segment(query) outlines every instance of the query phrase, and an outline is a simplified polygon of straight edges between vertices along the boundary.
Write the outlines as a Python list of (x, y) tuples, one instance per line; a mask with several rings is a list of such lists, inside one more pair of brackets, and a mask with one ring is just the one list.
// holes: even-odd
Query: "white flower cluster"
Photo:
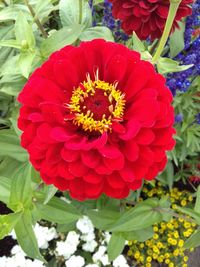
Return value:
[[(102, 237), (99, 239), (97, 244), (95, 233), (95, 229), (91, 221), (87, 216), (84, 216), (78, 220), (76, 224), (76, 228), (78, 229), (78, 233), (74, 231), (70, 231), (67, 236), (65, 240), (60, 240), (56, 242), (55, 256), (62, 256), (65, 260), (65, 267), (89, 267), (110, 266), (111, 264), (109, 261), (107, 253), (107, 248), (111, 235), (107, 232), (101, 232)], [(45, 265), (40, 261), (27, 259), (25, 254), (17, 244), (11, 251), (12, 257), (4, 257), (6, 256), (0, 258), (0, 267), (42, 267)], [(43, 249), (47, 249), (49, 246), (49, 241), (53, 240), (58, 238), (58, 234), (54, 227), (49, 228), (36, 224), (34, 229), (38, 243), (39, 248)], [(129, 267), (125, 258), (123, 255), (119, 255), (113, 262), (112, 267)], [(78, 245), (84, 251), (92, 254), (92, 259), (93, 263), (87, 264), (82, 256), (78, 255)], [(14, 231), (10, 234), (15, 240), (16, 238)]]
[(25, 253), (24, 253), (19, 245), (16, 245), (12, 248), (11, 253), (12, 257), (4, 257), (6, 256), (0, 257), (0, 267), (44, 267), (44, 265), (41, 261), (37, 260), (32, 261), (32, 260), (26, 258), (26, 257)]

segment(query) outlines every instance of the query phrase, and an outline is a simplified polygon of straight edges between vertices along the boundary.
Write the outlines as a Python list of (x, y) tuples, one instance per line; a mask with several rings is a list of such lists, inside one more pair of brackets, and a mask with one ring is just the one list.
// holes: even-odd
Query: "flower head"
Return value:
[(39, 68), (34, 72), (20, 94), (18, 99), (22, 104), (18, 125), (23, 132), (21, 139), (22, 146), (27, 149), (32, 164), (39, 171), (44, 182), (48, 184), (53, 184), (61, 190), (68, 190), (72, 197), (80, 200), (97, 198), (103, 193), (115, 198), (123, 198), (127, 196), (130, 190), (135, 190), (141, 187), (143, 178), (151, 181), (165, 166), (167, 161), (166, 152), (174, 147), (175, 142), (172, 137), (174, 133), (173, 125), (174, 121), (174, 112), (171, 104), (172, 96), (165, 84), (165, 79), (160, 75), (156, 73), (152, 65), (148, 62), (142, 61), (138, 53), (130, 50), (122, 45), (98, 39), (88, 42), (82, 42), (79, 47), (67, 46), (56, 52)]
[[(158, 38), (162, 35), (168, 14), (170, 4), (170, 0), (145, 0), (141, 1), (135, 0), (128, 0), (124, 1), (118, 0), (109, 0), (113, 5), (113, 10), (112, 12), (114, 17), (122, 21), (122, 29), (128, 34), (132, 34), (133, 31), (135, 31), (139, 38), (144, 40), (150, 36), (152, 40)], [(187, 5), (192, 4), (194, 0), (182, 0), (181, 2), (174, 21), (172, 30), (178, 27), (178, 23), (182, 18), (187, 16), (191, 14), (191, 8)]]

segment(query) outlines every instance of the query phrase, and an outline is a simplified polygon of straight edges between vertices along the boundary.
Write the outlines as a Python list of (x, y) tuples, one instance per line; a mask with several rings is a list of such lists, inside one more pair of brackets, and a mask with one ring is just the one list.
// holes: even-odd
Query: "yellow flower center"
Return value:
[(98, 79), (98, 74), (93, 82), (88, 74), (87, 80), (80, 84), (78, 88), (74, 89), (71, 98), (68, 108), (70, 109), (70, 113), (74, 115), (73, 122), (76, 125), (80, 127), (85, 131), (93, 132), (93, 131), (102, 133), (106, 131), (112, 131), (112, 121), (122, 121), (125, 105), (125, 96), (121, 91), (117, 89), (117, 83), (113, 84), (103, 81)]

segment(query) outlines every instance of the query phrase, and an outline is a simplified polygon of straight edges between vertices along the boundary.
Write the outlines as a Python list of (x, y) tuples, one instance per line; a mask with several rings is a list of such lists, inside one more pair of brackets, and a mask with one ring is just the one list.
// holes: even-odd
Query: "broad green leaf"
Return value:
[(31, 178), (31, 174), (32, 166), (28, 163), (27, 163), (23, 165), (15, 172), (14, 178), (13, 176), (11, 187), (11, 191), (9, 205), (13, 210), (18, 210), (25, 208), (30, 208), (32, 201), (32, 195)]
[(6, 177), (0, 176), (0, 201), (4, 202), (4, 203), (8, 204), (10, 196), (10, 190), (11, 184), (11, 180)]
[(121, 254), (123, 250), (125, 245), (125, 241), (126, 241), (121, 233), (113, 233), (109, 242), (108, 247), (108, 256), (110, 261), (112, 261), (116, 258)]
[(198, 229), (195, 233), (191, 235), (189, 239), (187, 240), (186, 241), (184, 245), (184, 248), (187, 249), (191, 248), (195, 248), (199, 246), (200, 246), (200, 228), (198, 228)]
[(6, 236), (12, 231), (16, 224), (19, 220), (21, 218), (22, 214), (23, 213), (19, 212), (17, 213), (12, 213), (5, 215), (0, 215), (0, 239), (2, 239)]
[(43, 204), (46, 205), (56, 193), (58, 190), (57, 188), (52, 185), (48, 185), (50, 186), (47, 186), (47, 191), (45, 199)]
[(43, 219), (53, 222), (51, 221), (61, 224), (65, 224), (71, 223), (77, 221), (80, 217), (81, 215), (76, 208), (62, 200), (56, 197), (54, 197), (45, 205), (41, 203), (37, 202), (35, 204), (42, 219)]
[(57, 231), (60, 232), (67, 232), (71, 231), (76, 230), (76, 222), (70, 222), (72, 223), (64, 224), (58, 224), (57, 227)]
[(88, 1), (82, 0), (73, 0), (73, 5), (71, 0), (61, 0), (59, 3), (59, 12), (61, 20), (62, 25), (65, 26), (70, 26), (78, 24), (84, 25), (86, 28), (91, 26), (92, 24), (92, 15), (91, 10), (89, 6)]
[(109, 230), (109, 231), (118, 232), (129, 232), (131, 231), (143, 229), (148, 227), (162, 220), (162, 215), (154, 208), (157, 208), (159, 203), (156, 199), (149, 199), (140, 203), (123, 214)]
[(119, 218), (121, 213), (109, 210), (93, 211), (95, 210), (87, 210), (87, 215), (91, 220), (95, 227), (102, 230), (106, 230), (110, 228)]
[(82, 26), (80, 25), (74, 25), (70, 27), (65, 27), (59, 30), (54, 33), (49, 37), (43, 41), (40, 48), (41, 50), (42, 55), (47, 58), (50, 54), (57, 50), (58, 50), (67, 45), (73, 44), (79, 37), (82, 31)]
[(25, 13), (26, 17), (30, 19), (31, 19), (31, 15), (26, 6), (21, 4), (14, 4), (3, 8), (0, 12), (0, 21), (15, 20), (16, 20), (17, 16), (18, 16), (19, 12), (21, 12)]
[(172, 72), (178, 72), (186, 70), (194, 66), (192, 65), (194, 64), (184, 65), (179, 66), (179, 62), (176, 61), (169, 58), (166, 58), (160, 57), (157, 62), (157, 68), (159, 73), (164, 74)]
[(22, 12), (20, 12), (16, 20), (15, 27), (15, 32), (16, 40), (21, 43), (23, 44), (24, 40), (25, 42), (26, 40), (28, 47), (33, 48), (35, 45), (35, 38), (33, 32), (32, 27), (28, 22), (25, 16)]
[(123, 232), (122, 234), (125, 239), (130, 241), (132, 240), (136, 240), (140, 242), (143, 242), (153, 237), (154, 233), (152, 226), (147, 228), (135, 231), (127, 232)]
[(200, 184), (197, 191), (197, 196), (194, 209), (195, 212), (199, 213), (200, 216)]
[(18, 136), (10, 129), (5, 129), (0, 131), (0, 156), (9, 156), (19, 161), (23, 161), (22, 162), (27, 160), (27, 152), (20, 146), (20, 142)]
[(173, 58), (177, 55), (183, 50), (185, 45), (184, 42), (185, 23), (185, 21), (180, 21), (179, 23), (178, 21), (179, 27), (180, 28), (176, 28), (174, 32), (171, 35), (169, 40), (170, 50), (170, 57)]
[(6, 47), (10, 47), (14, 48), (21, 49), (21, 43), (19, 41), (12, 39), (14, 40), (1, 40), (0, 42), (0, 46)]
[(14, 229), (17, 237), (17, 240), (19, 244), (24, 251), (29, 257), (43, 261), (45, 261), (41, 254), (40, 253), (38, 246), (38, 245), (34, 231), (33, 232), (32, 221), (31, 213), (29, 210), (25, 210), (20, 219), (17, 223)]
[(54, 6), (51, 2), (53, 1), (47, 0), (37, 0), (35, 7), (34, 5), (35, 17), (36, 17), (40, 19), (41, 21), (48, 19), (48, 15), (53, 11), (57, 9), (57, 6)]
[(36, 55), (35, 52), (25, 51), (26, 52), (21, 52), (18, 63), (20, 69), (22, 74), (25, 78), (28, 78), (31, 71), (31, 67), (34, 59)]
[(109, 28), (102, 26), (94, 26), (96, 27), (89, 28), (82, 32), (79, 38), (82, 41), (87, 41), (99, 38), (101, 38), (108, 41), (114, 41), (114, 39), (112, 33)]

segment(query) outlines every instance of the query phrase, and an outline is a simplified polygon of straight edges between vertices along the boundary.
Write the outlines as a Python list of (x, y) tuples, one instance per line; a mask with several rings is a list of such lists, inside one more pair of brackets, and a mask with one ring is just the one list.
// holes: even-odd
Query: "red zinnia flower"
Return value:
[(141, 187), (142, 179), (151, 180), (165, 167), (167, 160), (165, 151), (173, 149), (175, 142), (172, 137), (175, 131), (172, 127), (174, 120), (174, 112), (171, 105), (172, 97), (170, 91), (165, 85), (165, 79), (160, 75), (156, 73), (152, 65), (148, 62), (142, 61), (138, 53), (130, 50), (122, 45), (102, 40), (95, 40), (81, 43), (79, 47), (67, 46), (56, 52), (39, 68), (34, 72), (23, 89), (19, 96), (19, 100), (22, 104), (18, 125), (23, 132), (22, 137), (22, 146), (27, 149), (30, 155), (30, 160), (33, 165), (40, 173), (45, 183), (54, 185), (61, 190), (69, 190), (71, 196), (80, 200), (99, 197), (103, 193), (115, 198), (125, 198), (131, 189), (135, 190)]
[[(170, 2), (169, 0), (144, 0), (140, 1), (136, 0), (108, 0), (113, 4), (112, 11), (113, 15), (116, 19), (120, 19), (122, 22), (122, 28), (127, 34), (131, 35), (134, 30), (139, 38), (143, 40), (147, 39), (148, 35), (153, 40), (157, 38), (160, 38), (164, 29), (169, 10)], [(191, 15), (192, 11), (190, 6), (187, 6), (195, 1), (193, 0), (182, 0), (178, 10), (173, 24), (172, 31), (176, 28), (178, 28), (178, 22), (184, 17)]]

